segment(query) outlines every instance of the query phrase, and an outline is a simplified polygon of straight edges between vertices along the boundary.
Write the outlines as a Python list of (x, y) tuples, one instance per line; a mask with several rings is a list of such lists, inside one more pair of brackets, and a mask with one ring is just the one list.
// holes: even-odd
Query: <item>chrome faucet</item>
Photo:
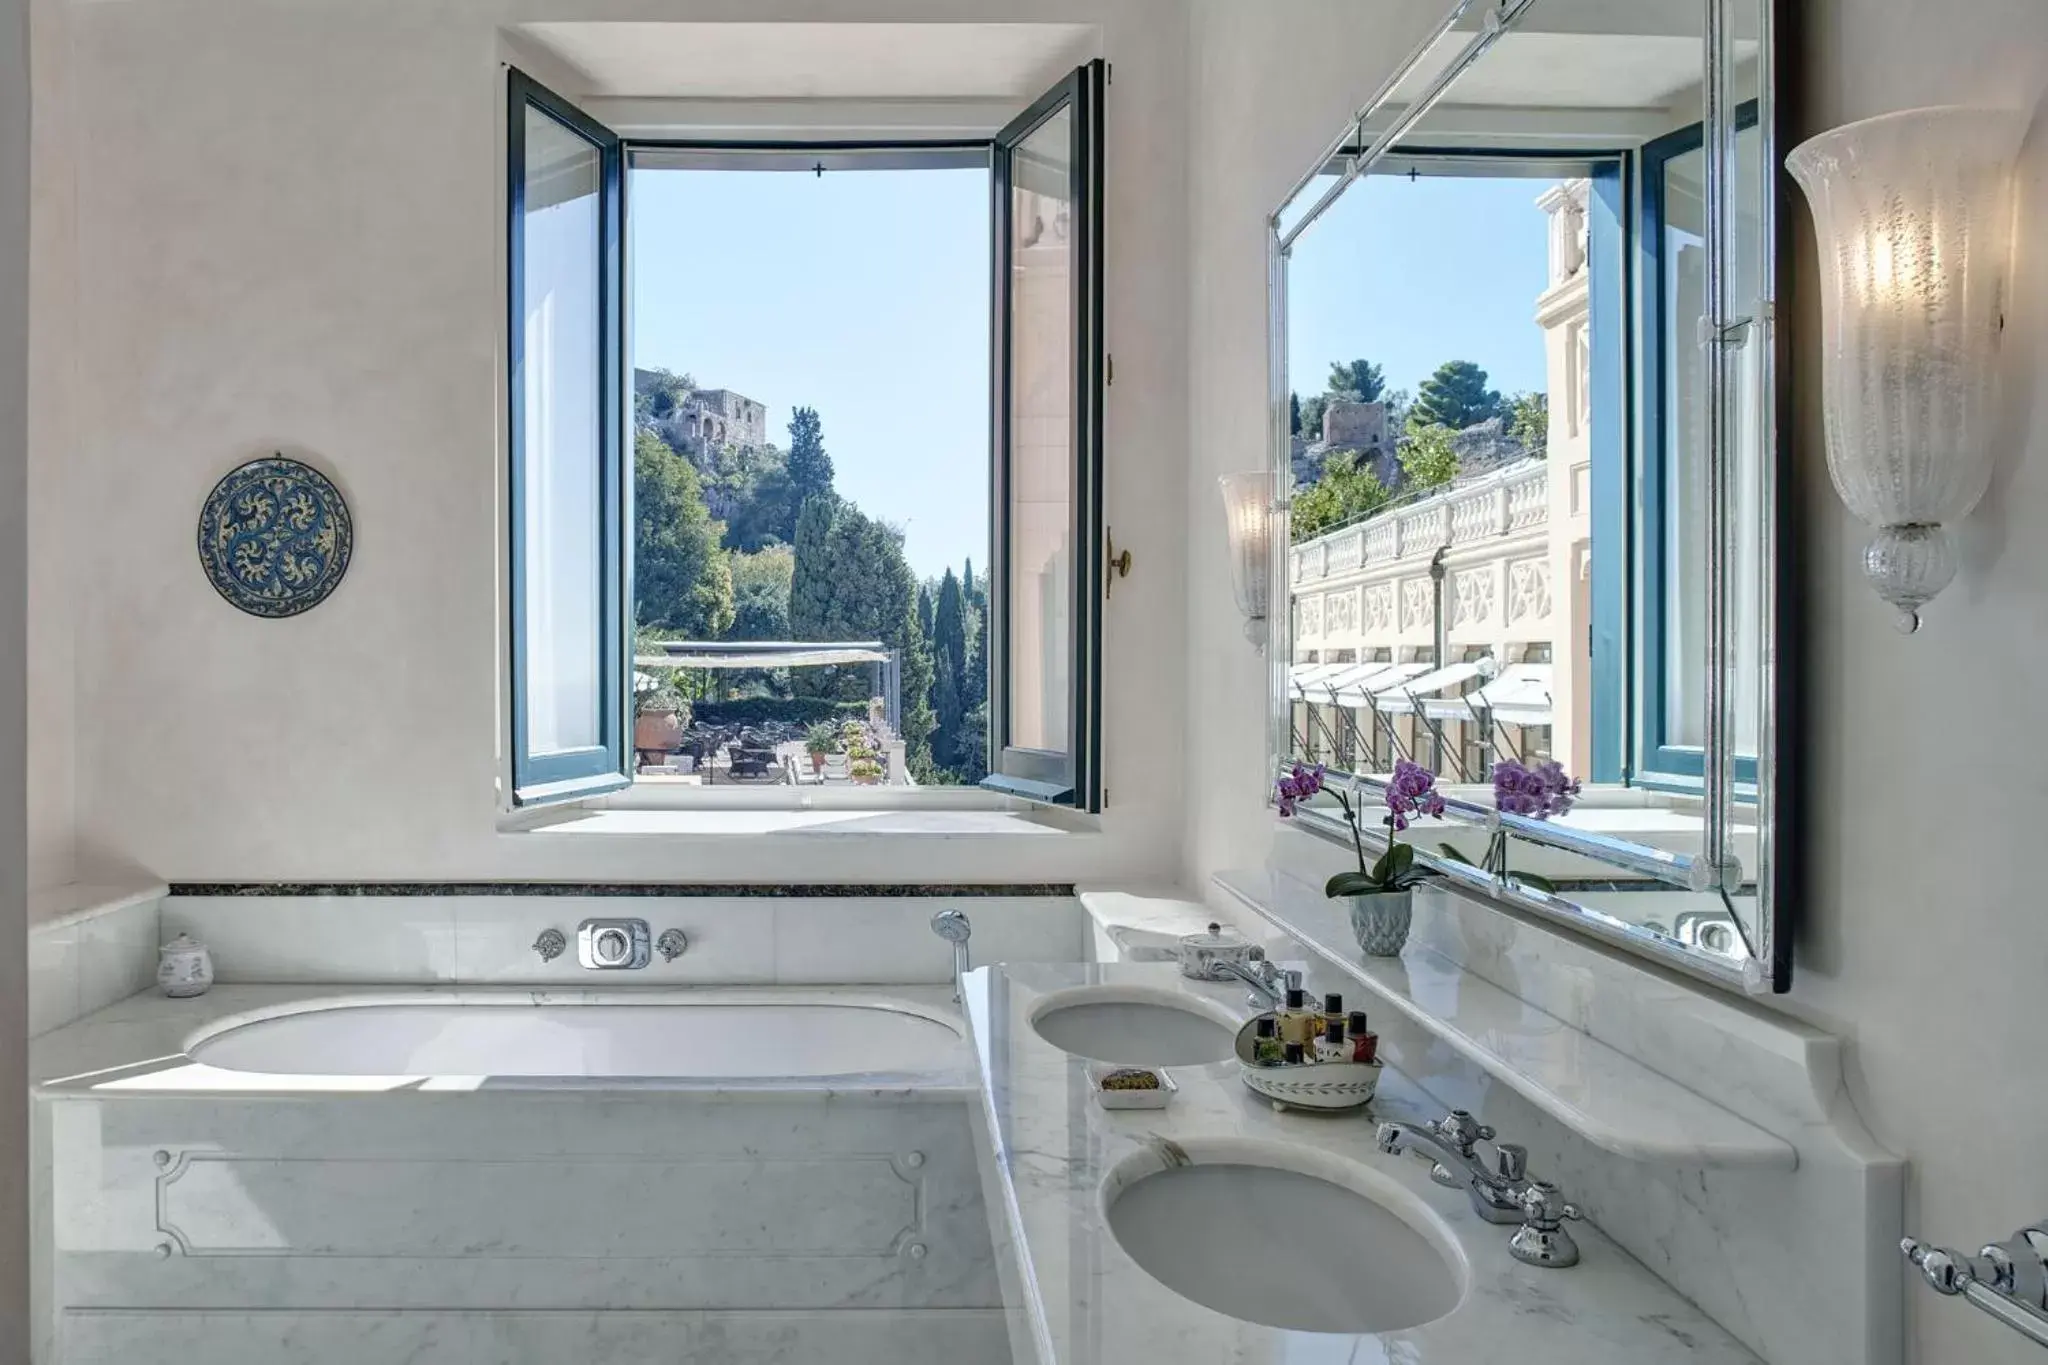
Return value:
[(1252, 948), (1249, 965), (1228, 961), (1214, 961), (1209, 968), (1211, 980), (1239, 979), (1250, 987), (1249, 1004), (1272, 1010), (1283, 1004), (1287, 991), (1302, 989), (1303, 977), (1299, 970), (1281, 970), (1265, 957), (1260, 949)]
[(1510, 1244), (1511, 1255), (1527, 1264), (1559, 1268), (1576, 1264), (1580, 1252), (1562, 1222), (1583, 1217), (1578, 1209), (1562, 1200), (1555, 1185), (1527, 1177), (1527, 1149), (1514, 1143), (1495, 1143), (1495, 1161), (1490, 1169), (1477, 1150), (1477, 1143), (1494, 1139), (1495, 1131), (1462, 1109), (1440, 1120), (1420, 1125), (1397, 1121), (1382, 1122), (1375, 1133), (1380, 1150), (1393, 1155), (1417, 1149), (1436, 1159), (1432, 1177), (1439, 1183), (1464, 1189), (1478, 1217), (1493, 1224), (1521, 1224)]

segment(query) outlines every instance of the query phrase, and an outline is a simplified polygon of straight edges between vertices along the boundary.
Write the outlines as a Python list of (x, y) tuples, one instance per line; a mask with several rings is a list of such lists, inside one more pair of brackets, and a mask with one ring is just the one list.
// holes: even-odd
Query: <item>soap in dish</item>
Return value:
[(1091, 1088), (1102, 1108), (1113, 1110), (1161, 1109), (1170, 1104), (1178, 1088), (1164, 1069), (1091, 1063), (1087, 1069)]

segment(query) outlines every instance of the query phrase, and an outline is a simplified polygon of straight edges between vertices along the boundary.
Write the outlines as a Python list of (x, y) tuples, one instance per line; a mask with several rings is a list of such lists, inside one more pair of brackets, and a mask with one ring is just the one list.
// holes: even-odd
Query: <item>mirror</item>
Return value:
[[(1452, 805), (1445, 821), (1409, 836), (1453, 880), (1728, 986), (1785, 990), (1790, 940), (1777, 923), (1772, 842), (1775, 701), (1777, 368), (1771, 318), (1777, 252), (1769, 0), (1503, 0), (1462, 6), (1306, 174), (1274, 219), (1275, 461), (1286, 529), (1275, 573), (1273, 740), (1280, 766), (1317, 762), (1368, 787), (1405, 758), (1432, 768)], [(1518, 789), (1516, 772), (1553, 763), (1579, 784), (1566, 810), (1551, 785)]]

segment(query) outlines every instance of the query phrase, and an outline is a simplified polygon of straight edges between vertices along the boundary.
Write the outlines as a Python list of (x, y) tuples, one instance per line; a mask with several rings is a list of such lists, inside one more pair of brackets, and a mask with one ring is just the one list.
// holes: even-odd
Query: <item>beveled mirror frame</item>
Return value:
[[(1789, 369), (1781, 326), (1781, 263), (1789, 257), (1781, 212), (1784, 181), (1778, 153), (1787, 111), (1776, 58), (1790, 19), (1791, 0), (1696, 0), (1703, 10), (1703, 124), (1706, 146), (1729, 147), (1738, 121), (1731, 92), (1736, 8), (1755, 15), (1757, 118), (1762, 135), (1760, 304), (1756, 316), (1737, 316), (1728, 297), (1727, 264), (1731, 238), (1727, 156), (1707, 156), (1706, 363), (1707, 539), (1706, 759), (1702, 775), (1702, 853), (1692, 856), (1496, 811), (1469, 801), (1451, 800), (1448, 818), (1458, 823), (1504, 827), (1518, 839), (1581, 855), (1665, 885), (1718, 895), (1745, 941), (1743, 958), (1716, 953), (1660, 931), (1418, 847), (1416, 858), (1461, 894), (1531, 914), (1726, 989), (1751, 994), (1787, 991), (1791, 980), (1795, 860), (1786, 855), (1797, 802), (1794, 773), (1778, 737), (1797, 732), (1796, 641), (1784, 518), (1788, 471), (1779, 451), (1787, 425)], [(1546, 0), (1457, 0), (1354, 115), (1269, 215), (1269, 464), (1277, 491), (1268, 601), (1274, 604), (1269, 666), (1268, 771), (1278, 772), (1292, 750), (1292, 644), (1289, 512), (1291, 493), (1287, 272), (1292, 243), (1358, 179), (1370, 171), (1501, 37)], [(1732, 713), (1735, 611), (1730, 592), (1731, 486), (1727, 424), (1732, 351), (1751, 344), (1761, 347), (1759, 511), (1761, 647), (1755, 781), (1756, 869), (1746, 871), (1731, 850), (1731, 818), (1737, 795)], [(1440, 42), (1469, 29), (1472, 36), (1452, 60), (1370, 137), (1366, 131)], [(1336, 818), (1303, 807), (1294, 822), (1319, 835), (1348, 842), (1349, 832)], [(1335, 172), (1339, 179), (1297, 216), (1289, 212), (1319, 178)], [(1732, 898), (1754, 896), (1755, 927), (1745, 926)], [(1356, 785), (1375, 792), (1385, 783), (1362, 775)]]

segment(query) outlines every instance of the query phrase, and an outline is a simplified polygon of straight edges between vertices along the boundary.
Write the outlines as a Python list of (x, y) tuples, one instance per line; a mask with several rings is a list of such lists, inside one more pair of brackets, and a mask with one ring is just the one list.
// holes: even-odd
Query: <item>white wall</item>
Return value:
[(68, 14), (60, 0), (34, 0), (31, 18), (31, 79), (36, 112), (31, 142), (31, 254), (38, 266), (29, 279), (29, 321), (37, 342), (29, 352), (28, 469), (28, 764), (28, 883), (31, 891), (60, 885), (74, 879), (74, 797), (75, 678), (73, 673), (74, 541), (68, 510), (69, 466), (77, 448), (73, 419), (75, 280), (74, 160), (69, 97), (70, 63)]
[[(2048, 480), (2048, 254), (2048, 124), (2037, 114), (2022, 162), (2020, 267), (2008, 314), (2007, 417), (1994, 486), (1966, 528), (1958, 581), (1927, 610), (1921, 634), (1902, 638), (1857, 569), (1867, 533), (1845, 514), (1827, 482), (1819, 409), (1815, 256), (1802, 207), (1794, 277), (1799, 419), (1789, 440), (1802, 502), (1795, 525), (1807, 587), (1809, 724), (1805, 748), (1814, 798), (1806, 851), (1811, 890), (1799, 936), (1792, 1006), (1857, 1042), (1859, 1108), (1879, 1139), (1910, 1161), (1907, 1228), (1970, 1250), (2048, 1212), (2048, 1173), (2037, 1158), (2048, 1122), (2040, 1037), (2048, 933), (2039, 868), (2042, 733), (2048, 722)], [(1809, 132), (1877, 113), (1937, 103), (2002, 103), (2037, 111), (2048, 86), (2048, 10), (2036, 0), (1954, 0), (1937, 6), (1874, 0), (1811, 0), (1804, 62), (1790, 64), (1803, 79)], [(2040, 1351), (1976, 1312), (1916, 1287), (1906, 1300), (1911, 1338), (1924, 1365), (2027, 1365)]]
[(30, 104), (27, 16), (23, 0), (0, 0), (0, 942), (16, 945), (0, 954), (0, 1360), (26, 1360), (29, 1340), (27, 1187), (28, 1183), (26, 911), (26, 643), (27, 555), (24, 547), (26, 523)]
[[(456, 6), (401, 0), (164, 0), (164, 4), (69, 4), (80, 139), (76, 230), (81, 434), (68, 527), (92, 546), (78, 583), (76, 654), (78, 858), (96, 874), (135, 866), (171, 880), (491, 877), (859, 880), (1159, 877), (1179, 865), (1178, 808), (1145, 794), (1180, 790), (1185, 607), (1178, 571), (1185, 435), (1184, 18), (1176, 0), (875, 0), (853, 16), (832, 0), (491, 0)], [(1109, 98), (1108, 333), (1119, 364), (1108, 413), (1108, 515), (1139, 566), (1110, 606), (1105, 751), (1111, 807), (1092, 837), (885, 841), (747, 837), (728, 840), (538, 839), (495, 832), (500, 656), (500, 25), (534, 19), (802, 19), (1099, 21), (1116, 76)], [(347, 581), (322, 608), (286, 622), (251, 620), (220, 602), (194, 562), (193, 521), (209, 486), (234, 464), (278, 448), (331, 467), (353, 508), (359, 543)]]
[[(2048, 730), (2048, 611), (2048, 250), (2038, 228), (2048, 210), (2048, 122), (2038, 117), (2023, 162), (2022, 266), (2009, 319), (2008, 437), (1992, 491), (1966, 528), (1963, 572), (1913, 640), (1899, 636), (1856, 565), (1865, 534), (1844, 513), (1828, 485), (1820, 424), (1812, 243), (1804, 237), (1791, 273), (1799, 412), (1786, 447), (1796, 468), (1795, 569), (1806, 581), (1809, 708), (1803, 747), (1814, 795), (1794, 992), (1777, 1004), (1852, 1040), (1852, 1093), (1878, 1139), (1911, 1162), (1907, 1226), (1970, 1250), (2048, 1212), (2048, 1174), (2036, 1158), (2048, 1119), (2039, 1037), (2048, 932), (2033, 841), (2047, 793), (2037, 737)], [(1238, 638), (1212, 488), (1216, 474), (1257, 463), (1264, 444), (1265, 296), (1259, 217), (1408, 44), (1402, 28), (1436, 5), (1367, 7), (1299, 1), (1250, 7), (1212, 0), (1194, 6), (1191, 179), (1199, 213), (1190, 243), (1191, 319), (1200, 344), (1191, 358), (1189, 516), (1190, 745), (1205, 757), (1189, 807), (1188, 879), (1198, 886), (1214, 868), (1263, 861), (1272, 831), (1262, 804), (1262, 668)], [(2048, 87), (2048, 11), (2036, 0), (1812, 0), (1804, 44), (1785, 58), (1787, 88), (1805, 99), (1808, 131), (1885, 111), (1941, 102), (2007, 102), (2034, 110)], [(1900, 1272), (1915, 1362), (2024, 1365), (2038, 1351), (1969, 1307), (1934, 1296)]]

